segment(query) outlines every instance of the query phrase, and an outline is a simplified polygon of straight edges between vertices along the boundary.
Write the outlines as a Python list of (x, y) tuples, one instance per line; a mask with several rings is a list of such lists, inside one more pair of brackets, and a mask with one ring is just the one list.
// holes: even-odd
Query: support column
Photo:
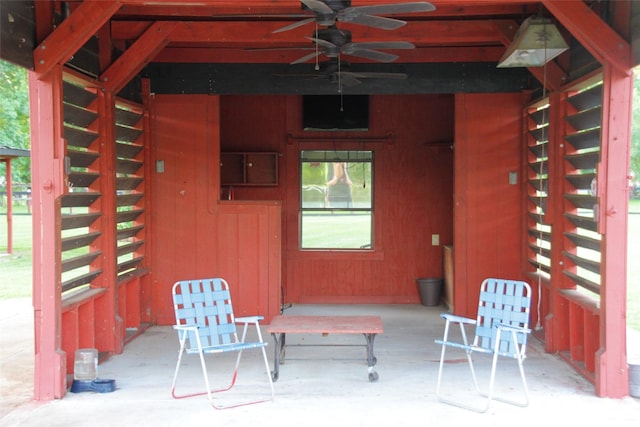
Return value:
[(601, 261), (600, 326), (600, 347), (596, 356), (596, 395), (603, 397), (620, 398), (628, 395), (629, 391), (626, 341), (627, 255), (628, 191), (627, 175), (629, 170), (631, 124), (631, 107), (633, 87), (633, 75), (608, 64), (604, 68), (604, 74), (601, 139), (601, 157), (597, 173), (598, 178), (597, 191), (599, 202), (599, 231), (602, 235)]
[(552, 226), (551, 255), (551, 277), (549, 291), (549, 313), (545, 319), (545, 348), (547, 352), (557, 352), (569, 348), (569, 330), (567, 313), (566, 300), (558, 296), (563, 289), (575, 287), (563, 273), (563, 260), (565, 221), (564, 214), (565, 172), (564, 168), (565, 142), (564, 116), (566, 115), (566, 95), (559, 91), (555, 91), (549, 94), (549, 116), (548, 145), (549, 149), (548, 168), (548, 196), (546, 218), (547, 222)]
[(7, 210), (6, 214), (7, 222), (7, 254), (13, 254), (13, 194), (12, 189), (13, 183), (12, 181), (11, 158), (2, 161), (6, 164), (6, 185), (7, 191), (6, 195), (7, 205)]
[(32, 218), (33, 224), (33, 293), (35, 350), (34, 383), (34, 400), (50, 400), (63, 397), (66, 392), (66, 354), (61, 348), (61, 293), (62, 289), (61, 274), (61, 198), (67, 191), (64, 179), (65, 142), (63, 138), (62, 87), (62, 68), (56, 65), (45, 77), (29, 71), (31, 138), (32, 184), (33, 210)]
[(101, 351), (118, 354), (122, 353), (124, 345), (125, 333), (123, 319), (119, 316), (117, 269), (117, 217), (116, 172), (117, 168), (116, 155), (115, 130), (114, 126), (115, 104), (114, 95), (108, 91), (99, 91), (100, 145), (100, 156), (98, 168), (100, 175), (97, 191), (101, 192), (98, 209), (103, 213), (99, 222), (93, 225), (102, 232), (100, 240), (96, 243), (102, 252), (101, 259), (98, 261), (103, 272), (101, 276), (101, 282), (96, 285), (107, 289), (108, 296), (106, 304), (96, 311), (96, 318), (99, 322), (96, 326), (96, 344)]

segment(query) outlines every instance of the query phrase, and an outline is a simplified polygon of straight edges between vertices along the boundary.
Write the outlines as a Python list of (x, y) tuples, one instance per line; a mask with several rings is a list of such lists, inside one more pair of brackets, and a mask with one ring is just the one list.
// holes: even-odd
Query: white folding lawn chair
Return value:
[[(528, 390), (523, 367), (525, 357), (527, 340), (530, 331), (528, 327), (531, 301), (531, 287), (523, 281), (490, 278), (483, 281), (480, 291), (477, 319), (471, 319), (444, 312), (441, 316), (446, 320), (443, 339), (434, 341), (442, 346), (436, 393), (440, 401), (480, 412), (487, 412), (493, 399), (520, 406), (528, 406)], [(475, 390), (486, 399), (486, 405), (480, 408), (449, 399), (445, 399), (441, 394), (441, 383), (445, 361), (445, 352), (447, 347), (459, 348), (465, 351)], [(524, 392), (524, 399), (520, 401), (494, 396), (494, 387), (498, 357), (516, 359)], [(472, 359), (473, 353), (492, 354), (492, 361), (488, 392), (480, 392)], [(449, 329), (451, 324), (459, 324), (462, 342), (449, 341)], [(468, 341), (465, 325), (475, 326), (475, 336), (472, 343)]]
[[(174, 284), (172, 290), (176, 321), (174, 328), (177, 330), (180, 344), (180, 350), (172, 383), (171, 393), (173, 397), (178, 399), (206, 394), (212, 406), (217, 409), (221, 409), (246, 405), (274, 400), (274, 389), (265, 348), (267, 343), (263, 341), (259, 325), (262, 316), (234, 318), (229, 289), (227, 282), (220, 278), (203, 279), (179, 281)], [(212, 394), (230, 390), (236, 383), (242, 352), (248, 349), (261, 349), (263, 357), (270, 390), (270, 397), (223, 406), (214, 404)], [(199, 355), (206, 390), (189, 394), (177, 395), (176, 390), (176, 382), (184, 353)], [(205, 361), (205, 354), (225, 353), (223, 352), (238, 352), (236, 363), (229, 385), (212, 391), (209, 382), (209, 378)], [(245, 342), (249, 323), (256, 326), (258, 341)], [(242, 338), (238, 339), (236, 323), (244, 324)]]

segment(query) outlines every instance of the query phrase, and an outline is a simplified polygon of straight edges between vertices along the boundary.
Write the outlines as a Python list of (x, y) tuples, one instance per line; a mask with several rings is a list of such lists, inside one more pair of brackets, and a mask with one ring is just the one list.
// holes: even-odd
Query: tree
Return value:
[[(11, 148), (30, 150), (29, 106), (28, 85), (27, 71), (21, 67), (0, 59), (0, 145)], [(30, 183), (30, 157), (21, 157), (12, 161), (12, 180), (16, 183)], [(0, 176), (5, 176), (5, 168), (4, 163), (0, 167)]]

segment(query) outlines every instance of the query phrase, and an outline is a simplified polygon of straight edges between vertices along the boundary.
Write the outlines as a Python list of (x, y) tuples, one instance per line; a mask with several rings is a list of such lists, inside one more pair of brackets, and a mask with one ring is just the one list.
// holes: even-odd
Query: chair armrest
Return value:
[(173, 329), (176, 330), (195, 331), (197, 331), (199, 327), (196, 325), (173, 325)]
[(235, 322), (238, 323), (245, 323), (243, 324), (252, 323), (256, 323), (264, 319), (264, 317), (259, 315), (255, 316), (251, 316), (235, 318)]
[(501, 323), (495, 323), (494, 325), (495, 327), (500, 329), (500, 330), (509, 332), (513, 331), (527, 334), (531, 332), (531, 329), (521, 327), (517, 326), (509, 325)]
[(476, 319), (472, 319), (460, 316), (454, 315), (450, 313), (442, 313), (440, 316), (444, 319), (448, 321), (453, 322), (467, 324), (476, 324)]

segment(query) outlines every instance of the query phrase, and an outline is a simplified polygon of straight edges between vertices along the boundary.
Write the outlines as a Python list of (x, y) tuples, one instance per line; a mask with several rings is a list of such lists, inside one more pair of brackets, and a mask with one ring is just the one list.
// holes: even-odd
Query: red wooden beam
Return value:
[(57, 64), (64, 64), (99, 30), (120, 7), (120, 1), (107, 1), (82, 2), (75, 11), (56, 28), (34, 51), (35, 71), (40, 74), (46, 74)]
[[(116, 15), (121, 16), (177, 16), (219, 18), (228, 18), (242, 16), (243, 18), (268, 19), (272, 17), (282, 17), (290, 19), (310, 17), (311, 13), (302, 10), (300, 1), (217, 1), (185, 2), (167, 1), (164, 5), (159, 1), (152, 2), (141, 0), (122, 0), (123, 5)], [(537, 13), (539, 0), (531, 1), (482, 1), (452, 0), (443, 2), (439, 1), (433, 2), (437, 10), (422, 13), (408, 14), (403, 17), (444, 17), (512, 15), (517, 16)], [(392, 3), (392, 0), (381, 0), (371, 1), (361, 0), (351, 6), (360, 6)]]
[(620, 36), (582, 1), (570, 1), (544, 0), (543, 4), (601, 64), (610, 63), (617, 68), (627, 73), (631, 73), (632, 64), (631, 59), (631, 49), (628, 43)]
[(147, 64), (154, 58), (156, 54), (164, 48), (169, 41), (169, 35), (180, 23), (172, 21), (166, 21), (153, 23), (132, 46), (126, 51), (100, 76), (100, 80), (104, 85), (106, 89), (116, 93), (120, 90)]
[[(172, 46), (187, 43), (198, 43), (208, 47), (228, 47), (244, 48), (255, 47), (307, 47), (313, 44), (304, 36), (309, 36), (313, 31), (313, 25), (273, 35), (273, 31), (286, 25), (288, 21), (270, 21), (266, 22), (238, 21), (212, 22), (186, 21), (171, 33)], [(342, 25), (346, 29), (350, 29), (354, 41), (389, 41), (406, 40), (419, 46), (468, 44), (483, 45), (501, 45), (502, 36), (495, 27), (495, 21), (489, 20), (468, 21), (458, 20), (430, 21), (412, 22), (394, 31), (374, 29), (359, 25)], [(133, 40), (139, 38), (149, 27), (150, 23), (143, 21), (114, 21), (110, 27), (113, 40)]]
[(39, 43), (45, 39), (47, 35), (51, 33), (53, 24), (54, 8), (53, 2), (45, 1), (41, 1), (37, 2), (33, 2), (34, 6), (34, 14), (36, 26), (36, 42)]

